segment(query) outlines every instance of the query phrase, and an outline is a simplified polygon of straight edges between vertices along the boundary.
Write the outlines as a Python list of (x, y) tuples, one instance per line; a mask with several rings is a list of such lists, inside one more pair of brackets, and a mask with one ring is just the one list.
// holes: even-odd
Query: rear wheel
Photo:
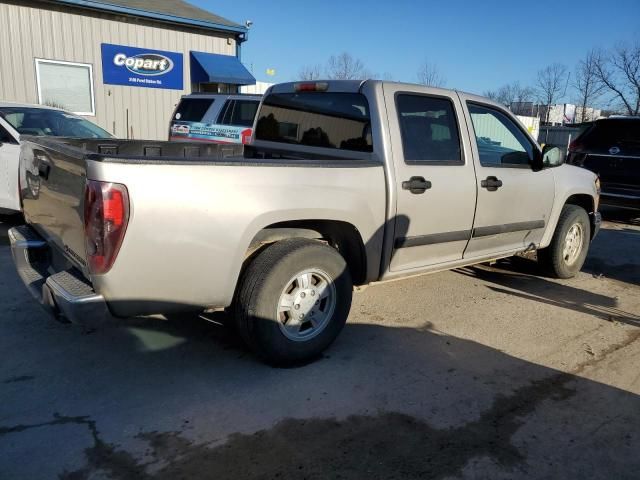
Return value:
[(581, 270), (586, 258), (590, 241), (590, 224), (587, 212), (581, 207), (574, 205), (565, 205), (561, 213), (550, 246), (538, 252), (538, 261), (554, 276), (561, 278), (572, 278)]
[(350, 310), (352, 295), (352, 281), (344, 258), (334, 249), (318, 241), (303, 239), (292, 239), (278, 242), (268, 247), (255, 258), (244, 273), (235, 303), (235, 315), (238, 331), (250, 348), (269, 363), (284, 365), (306, 362), (318, 356), (333, 342), (344, 326)]

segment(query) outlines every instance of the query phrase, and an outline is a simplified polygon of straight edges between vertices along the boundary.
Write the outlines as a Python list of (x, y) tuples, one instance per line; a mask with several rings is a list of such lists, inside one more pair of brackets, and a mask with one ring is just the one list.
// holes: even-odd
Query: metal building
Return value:
[(247, 40), (248, 28), (179, 0), (24, 0), (20, 1), (0, 1), (0, 74), (0, 101), (49, 104), (59, 106), (86, 117), (120, 138), (166, 139), (170, 116), (181, 95), (195, 91), (236, 92), (240, 86), (255, 84), (255, 79), (240, 62), (242, 43)]

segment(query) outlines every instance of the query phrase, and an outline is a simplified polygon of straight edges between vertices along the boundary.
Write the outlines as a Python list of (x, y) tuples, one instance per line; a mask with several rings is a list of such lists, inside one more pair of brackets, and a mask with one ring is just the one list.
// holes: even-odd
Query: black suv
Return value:
[(602, 203), (607, 205), (627, 208), (640, 209), (640, 117), (614, 117), (595, 121), (580, 135), (570, 144), (567, 163), (586, 168), (599, 175), (602, 189), (601, 198)]

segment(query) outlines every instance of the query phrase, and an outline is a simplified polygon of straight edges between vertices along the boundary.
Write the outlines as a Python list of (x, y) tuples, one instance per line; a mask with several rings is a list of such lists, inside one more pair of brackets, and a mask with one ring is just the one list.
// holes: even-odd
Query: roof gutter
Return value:
[(223, 32), (228, 32), (235, 33), (237, 42), (241, 43), (247, 40), (248, 29), (242, 25), (232, 26), (207, 21), (185, 18), (163, 13), (149, 11), (141, 9), (120, 6), (93, 0), (55, 0), (48, 3), (65, 4), (105, 12), (115, 13), (143, 18), (147, 18), (160, 21), (196, 27)]

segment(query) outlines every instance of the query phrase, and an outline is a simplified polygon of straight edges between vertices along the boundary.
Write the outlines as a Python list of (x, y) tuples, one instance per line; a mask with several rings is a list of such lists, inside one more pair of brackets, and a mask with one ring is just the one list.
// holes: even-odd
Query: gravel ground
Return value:
[(348, 326), (322, 359), (301, 368), (277, 369), (258, 363), (224, 327), (196, 318), (173, 320), (138, 318), (92, 332), (50, 320), (31, 299), (14, 272), (6, 237), (7, 221), (0, 226), (0, 479), (89, 479), (270, 478), (289, 479), (492, 478), (639, 478), (640, 462), (640, 220), (628, 215), (605, 211), (610, 219), (593, 245), (585, 270), (575, 280), (559, 281), (540, 276), (533, 261), (519, 259), (373, 286), (356, 294)]

